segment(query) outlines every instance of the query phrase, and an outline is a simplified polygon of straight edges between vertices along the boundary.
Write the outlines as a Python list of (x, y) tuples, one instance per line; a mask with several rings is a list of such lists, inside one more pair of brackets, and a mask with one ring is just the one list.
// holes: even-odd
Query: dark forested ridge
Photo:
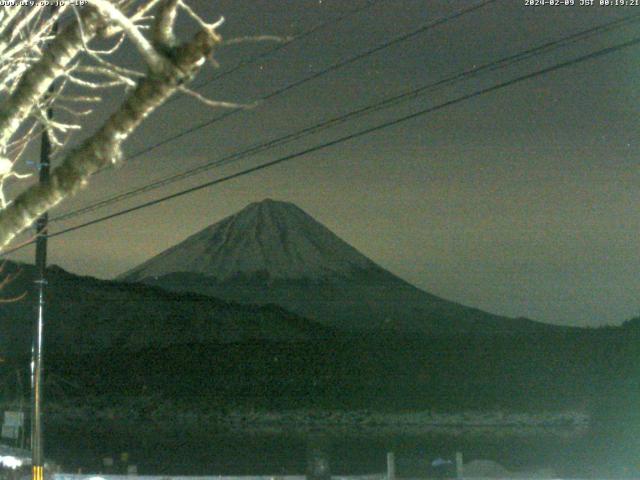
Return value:
[(634, 359), (638, 358), (640, 334), (629, 335), (614, 329), (606, 331), (586, 331), (579, 334), (532, 337), (454, 337), (434, 339), (366, 338), (348, 338), (310, 342), (191, 343), (134, 351), (111, 349), (94, 354), (50, 354), (47, 359), (49, 371), (73, 382), (81, 393), (109, 397), (145, 395), (152, 394), (191, 407), (247, 407), (264, 409), (319, 408), (327, 409), (422, 410), (452, 411), (473, 410), (537, 411), (574, 409), (592, 412), (626, 396), (639, 377)]
[[(241, 406), (279, 409), (305, 407), (344, 409), (366, 408), (386, 410), (429, 409), (452, 411), (461, 409), (531, 411), (568, 408), (602, 412), (625, 409), (622, 403), (633, 397), (638, 382), (638, 355), (640, 347), (640, 319), (630, 320), (621, 326), (596, 329), (557, 329), (481, 335), (463, 334), (431, 336), (407, 335), (392, 329), (357, 335), (330, 329), (274, 306), (240, 305), (190, 293), (172, 293), (155, 287), (79, 277), (54, 267), (50, 271), (49, 306), (46, 335), (47, 373), (76, 387), (63, 388), (65, 397), (96, 395), (114, 399), (119, 396), (153, 395), (193, 406)], [(28, 365), (30, 326), (33, 309), (29, 300), (1, 306), (0, 339), (4, 361), (0, 366), (6, 372)], [(4, 293), (12, 295), (29, 288), (31, 269), (25, 266), (23, 276)]]
[[(149, 286), (102, 280), (74, 275), (54, 266), (48, 269), (45, 343), (48, 352), (83, 353), (94, 355), (104, 351), (152, 349), (174, 344), (195, 343), (215, 343), (252, 341), (258, 339), (274, 341), (297, 341), (333, 335), (331, 330), (274, 305), (241, 305), (193, 293), (176, 293)], [(19, 355), (30, 351), (31, 325), (34, 315), (33, 266), (10, 264), (6, 271), (21, 269), (21, 274), (1, 293), (8, 298), (28, 293), (27, 297), (20, 301), (0, 305), (0, 355), (6, 356)]]

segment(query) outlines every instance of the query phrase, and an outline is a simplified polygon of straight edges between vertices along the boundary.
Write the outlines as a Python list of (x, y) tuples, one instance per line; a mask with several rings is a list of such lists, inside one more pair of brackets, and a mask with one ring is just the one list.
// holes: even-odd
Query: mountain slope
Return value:
[(264, 304), (274, 303), (306, 317), (343, 330), (352, 331), (390, 330), (401, 333), (443, 334), (476, 333), (526, 333), (560, 328), (523, 319), (509, 319), (451, 302), (418, 289), (376, 264), (293, 204), (269, 199), (251, 204), (241, 211), (208, 227), (124, 274), (119, 278), (129, 281), (146, 283), (177, 291), (191, 291), (239, 302)]
[(347, 276), (359, 270), (375, 269), (376, 265), (371, 261), (293, 204), (268, 200), (251, 204), (240, 213), (228, 217), (188, 238), (184, 241), (121, 276), (128, 281), (137, 281), (146, 278), (165, 275), (177, 272), (190, 272), (209, 276), (221, 282), (233, 281), (238, 278), (257, 276), (261, 279), (271, 281), (282, 279), (288, 280), (333, 278), (337, 276)]
[[(148, 286), (101, 280), (73, 275), (57, 267), (50, 267), (47, 276), (46, 343), (48, 352), (93, 353), (109, 349), (125, 349), (129, 351), (186, 344), (223, 343), (262, 341), (303, 341), (331, 336), (332, 332), (326, 328), (290, 313), (275, 305), (261, 306), (240, 305), (192, 293), (175, 293)], [(29, 351), (34, 308), (33, 282), (34, 266), (9, 264), (5, 271), (21, 268), (22, 274), (1, 293), (5, 299), (26, 292), (30, 293), (24, 300), (0, 305), (0, 350), (5, 356)]]

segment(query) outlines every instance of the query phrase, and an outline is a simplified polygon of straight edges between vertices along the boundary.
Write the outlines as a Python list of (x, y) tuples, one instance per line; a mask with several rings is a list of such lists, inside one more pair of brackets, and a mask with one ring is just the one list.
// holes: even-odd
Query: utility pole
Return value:
[[(31, 441), (32, 463), (32, 480), (44, 480), (44, 465), (42, 419), (43, 373), (43, 336), (45, 317), (45, 308), (47, 249), (47, 241), (48, 213), (44, 212), (36, 221), (36, 254), (35, 263), (36, 269), (37, 313), (33, 323), (32, 357), (31, 367), (32, 377)], [(50, 179), (51, 141), (46, 127), (42, 133), (39, 168), (39, 185), (48, 185)], [(53, 118), (53, 110), (50, 105), (45, 112), (48, 119)], [(54, 31), (58, 29), (56, 24)]]
[[(36, 225), (36, 278), (35, 282), (37, 291), (37, 313), (33, 327), (32, 362), (32, 394), (31, 441), (33, 476), (33, 480), (43, 480), (43, 465), (44, 467), (42, 424), (41, 413), (42, 409), (43, 343), (43, 335), (45, 316), (45, 295), (47, 282), (46, 277), (48, 212), (38, 218)], [(46, 129), (42, 135), (39, 169), (39, 185), (48, 185), (50, 176), (50, 165), (51, 143)], [(48, 118), (52, 118), (52, 109), (48, 108), (46, 114)]]

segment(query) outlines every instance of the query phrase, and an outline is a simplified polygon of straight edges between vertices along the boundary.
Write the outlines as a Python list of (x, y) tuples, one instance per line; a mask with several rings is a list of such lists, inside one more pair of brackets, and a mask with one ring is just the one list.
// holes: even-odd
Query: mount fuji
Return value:
[(120, 276), (120, 281), (145, 283), (176, 291), (190, 291), (240, 303), (261, 304), (275, 304), (312, 320), (343, 331), (358, 332), (392, 331), (402, 334), (450, 335), (467, 333), (488, 334), (516, 334), (541, 332), (560, 328), (522, 318), (514, 319), (495, 315), (440, 298), (417, 288), (389, 272), (356, 250), (294, 204), (268, 199), (248, 205), (242, 210), (208, 227)]

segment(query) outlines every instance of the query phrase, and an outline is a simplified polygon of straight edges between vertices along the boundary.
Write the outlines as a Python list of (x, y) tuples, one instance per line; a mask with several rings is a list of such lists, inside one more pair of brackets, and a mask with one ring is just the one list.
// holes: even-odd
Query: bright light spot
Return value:
[(0, 456), (0, 465), (10, 468), (15, 469), (21, 467), (23, 464), (22, 460), (19, 459), (13, 456)]
[(4, 157), (0, 157), (0, 176), (6, 176), (12, 169), (13, 168), (13, 164), (8, 158)]

